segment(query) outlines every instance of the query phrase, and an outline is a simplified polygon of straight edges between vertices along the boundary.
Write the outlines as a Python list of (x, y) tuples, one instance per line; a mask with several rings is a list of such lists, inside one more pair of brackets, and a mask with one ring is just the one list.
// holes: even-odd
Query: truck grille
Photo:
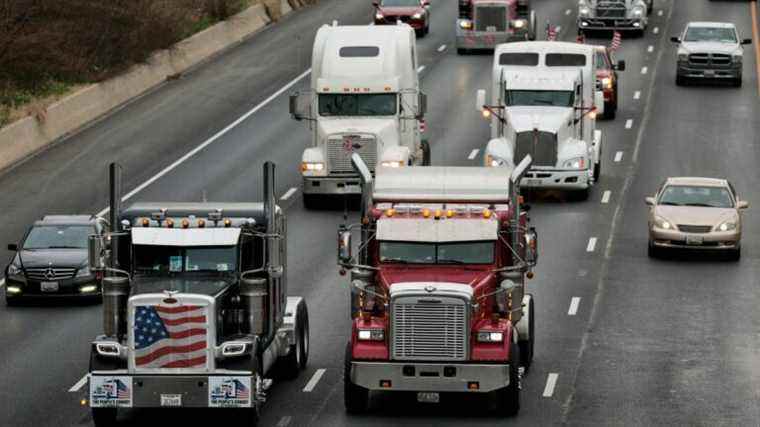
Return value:
[(334, 138), (328, 139), (327, 144), (328, 169), (329, 173), (337, 173), (339, 174), (354, 173), (350, 158), (353, 152), (357, 152), (371, 170), (375, 169), (377, 158), (376, 140), (373, 138), (348, 137)]
[(549, 132), (538, 131), (537, 139), (533, 131), (526, 131), (517, 134), (516, 149), (514, 161), (517, 165), (526, 155), (530, 154), (533, 160), (533, 166), (545, 166), (554, 167), (557, 163), (557, 135)]
[(489, 26), (494, 31), (502, 32), (506, 31), (507, 19), (506, 8), (499, 6), (476, 6), (475, 13), (476, 31), (489, 31)]
[(689, 62), (691, 66), (706, 67), (725, 67), (730, 65), (732, 60), (730, 55), (718, 54), (696, 53), (689, 55)]
[(77, 270), (76, 268), (43, 267), (39, 268), (25, 268), (27, 279), (37, 281), (58, 281), (73, 278)]
[(696, 233), (708, 233), (712, 230), (712, 226), (690, 225), (678, 224), (678, 228), (681, 232)]
[(396, 360), (414, 360), (437, 361), (463, 360), (467, 358), (468, 326), (467, 305), (461, 300), (453, 298), (444, 298), (444, 302), (437, 299), (428, 301), (423, 297), (406, 297), (394, 302), (391, 309), (392, 321), (392, 357)]

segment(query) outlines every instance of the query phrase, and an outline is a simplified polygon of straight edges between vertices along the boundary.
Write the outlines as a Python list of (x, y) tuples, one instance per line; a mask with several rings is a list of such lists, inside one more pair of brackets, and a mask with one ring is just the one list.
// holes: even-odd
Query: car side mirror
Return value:
[(421, 3), (422, 6), (428, 8), (426, 7), (430, 7), (430, 1), (428, 0), (422, 0)]
[(749, 208), (749, 203), (750, 202), (741, 200), (737, 202), (737, 208), (740, 209), (745, 209)]
[(619, 60), (615, 68), (618, 71), (625, 71), (626, 67), (626, 62), (623, 60)]
[(10, 243), (12, 244), (8, 244), (7, 249), (10, 251), (18, 251), (18, 245), (14, 243)]
[(681, 43), (681, 41), (679, 37), (674, 36), (670, 38), (670, 41), (674, 43), (679, 44)]
[(379, 2), (375, 1), (372, 2), (373, 7), (378, 8), (379, 6)]
[(650, 206), (654, 206), (655, 204), (655, 198), (653, 197), (646, 197), (645, 200), (646, 205)]
[(750, 38), (745, 38), (747, 39), (743, 39), (741, 43), (743, 45), (748, 45), (752, 44), (752, 39)]
[(351, 262), (352, 258), (352, 249), (351, 232), (348, 230), (341, 230), (338, 234), (338, 260), (339, 264), (347, 264)]
[(289, 111), (293, 119), (298, 121), (303, 120), (313, 120), (310, 113), (311, 107), (311, 92), (296, 92), (289, 96)]

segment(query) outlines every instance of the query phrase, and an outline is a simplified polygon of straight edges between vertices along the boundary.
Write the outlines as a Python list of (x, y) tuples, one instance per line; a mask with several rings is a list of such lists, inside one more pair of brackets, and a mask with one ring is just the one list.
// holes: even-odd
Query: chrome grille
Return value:
[(347, 136), (340, 139), (332, 138), (328, 139), (327, 146), (328, 168), (328, 173), (337, 173), (341, 174), (350, 173), (354, 173), (350, 158), (353, 152), (357, 152), (371, 170), (375, 169), (377, 158), (376, 142), (374, 138), (364, 138)]
[(506, 8), (501, 6), (476, 6), (475, 13), (476, 31), (488, 31), (490, 26), (495, 31), (502, 32), (506, 31), (507, 21)]
[(514, 161), (517, 165), (526, 155), (530, 154), (533, 160), (533, 166), (548, 166), (552, 167), (556, 166), (557, 160), (557, 145), (556, 134), (540, 131), (535, 136), (534, 131), (526, 131), (517, 134), (516, 149)]
[(463, 300), (451, 298), (428, 300), (428, 297), (405, 297), (393, 302), (391, 310), (392, 336), (392, 357), (396, 360), (414, 360), (437, 361), (465, 360), (467, 356), (468, 330), (467, 306)]
[(712, 230), (712, 226), (694, 225), (690, 225), (678, 224), (677, 227), (681, 232), (696, 233), (708, 233)]
[(77, 269), (73, 268), (45, 267), (39, 268), (25, 268), (26, 276), (29, 280), (40, 281), (55, 281), (73, 278), (76, 273)]
[(689, 64), (693, 66), (716, 67), (726, 67), (731, 65), (732, 60), (731, 55), (719, 54), (695, 53), (689, 55)]

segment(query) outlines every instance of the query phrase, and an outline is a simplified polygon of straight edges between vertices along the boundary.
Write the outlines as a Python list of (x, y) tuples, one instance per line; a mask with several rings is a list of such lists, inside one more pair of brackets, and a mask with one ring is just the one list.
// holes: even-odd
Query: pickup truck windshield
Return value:
[(95, 230), (90, 226), (62, 225), (55, 226), (39, 226), (32, 228), (23, 245), (23, 249), (27, 250), (44, 249), (87, 249), (88, 245), (88, 235), (95, 234)]
[(574, 95), (573, 91), (555, 91), (533, 90), (506, 90), (506, 106), (545, 106), (572, 107), (574, 104)]
[(135, 269), (138, 273), (153, 274), (173, 274), (189, 272), (213, 272), (232, 273), (236, 271), (237, 263), (237, 250), (236, 246), (214, 247), (192, 247), (188, 248), (169, 246), (135, 245), (134, 250), (134, 259)]
[(430, 243), (406, 242), (380, 242), (380, 261), (384, 263), (434, 264), (492, 264), (494, 259), (494, 242), (490, 241), (483, 242)]
[(733, 43), (737, 42), (736, 34), (733, 28), (728, 28), (695, 27), (689, 27), (684, 38), (684, 42), (712, 42)]
[(397, 95), (394, 93), (390, 94), (319, 94), (319, 114), (322, 116), (384, 116), (395, 115), (397, 112)]

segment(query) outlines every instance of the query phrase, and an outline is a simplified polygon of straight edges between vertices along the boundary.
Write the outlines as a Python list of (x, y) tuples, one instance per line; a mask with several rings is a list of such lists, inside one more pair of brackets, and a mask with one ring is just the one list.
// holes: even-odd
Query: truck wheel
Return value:
[(430, 166), (431, 162), (431, 155), (430, 146), (428, 140), (423, 139), (421, 142), (421, 147), (423, 155), (422, 164), (424, 166)]
[(572, 199), (576, 201), (585, 201), (589, 198), (591, 190), (590, 186), (585, 189), (579, 190), (574, 191), (572, 194)]
[(344, 361), (344, 403), (347, 414), (360, 414), (367, 411), (369, 404), (369, 390), (365, 388), (352, 383), (350, 378), (352, 354), (351, 349), (351, 342), (347, 344)]
[(530, 303), (528, 312), (529, 330), (529, 340), (519, 340), (519, 350), (521, 358), (520, 364), (527, 371), (529, 370), (533, 360), (535, 340), (534, 331), (534, 300), (531, 295)]
[(309, 330), (308, 311), (305, 303), (298, 307), (297, 319), (298, 319), (295, 329), (295, 344), (290, 346), (289, 354), (282, 359), (282, 376), (287, 379), (295, 379), (306, 366), (308, 360), (309, 348)]
[(510, 347), (509, 376), (509, 386), (494, 391), (495, 395), (495, 408), (497, 412), (506, 416), (514, 416), (518, 414), (520, 409), (520, 384), (519, 363), (512, 363), (520, 360), (519, 347), (516, 343), (512, 343)]
[(302, 196), (304, 208), (309, 210), (316, 209), (319, 207), (318, 202), (317, 195), (304, 193)]
[(108, 427), (116, 425), (117, 412), (117, 408), (92, 408), (91, 411), (94, 424), (97, 427)]

